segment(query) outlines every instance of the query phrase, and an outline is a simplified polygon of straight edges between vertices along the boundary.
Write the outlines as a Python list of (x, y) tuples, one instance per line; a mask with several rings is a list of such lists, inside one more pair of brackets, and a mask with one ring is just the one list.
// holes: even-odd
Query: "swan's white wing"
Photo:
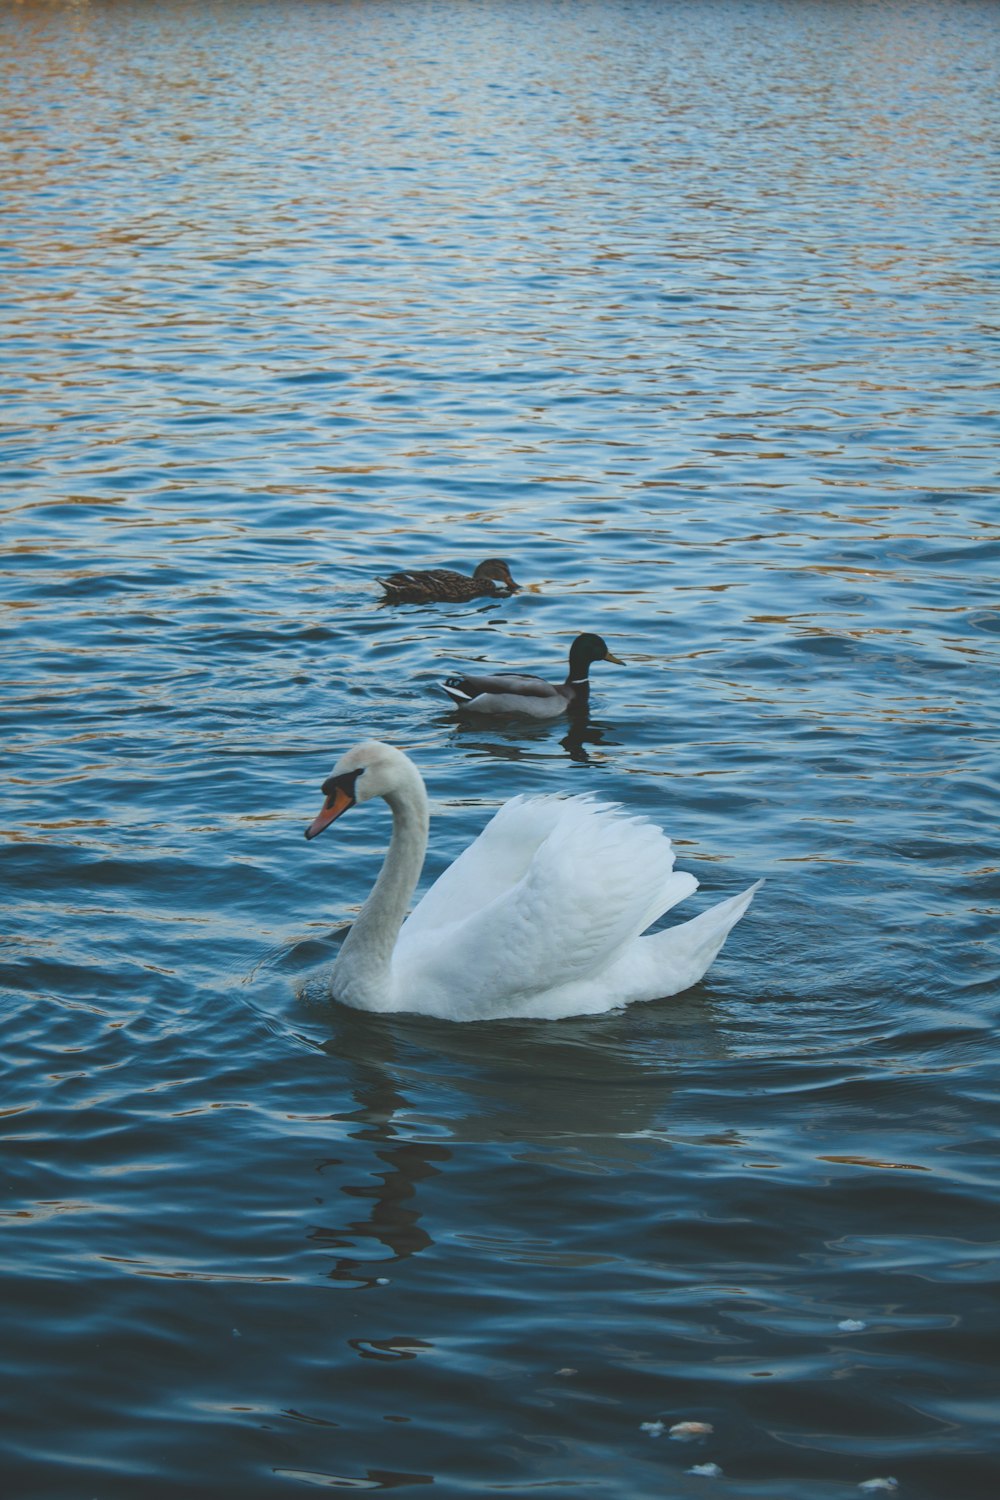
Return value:
[(639, 938), (624, 947), (609, 967), (536, 995), (520, 999), (513, 1014), (548, 1019), (606, 1012), (623, 1004), (668, 997), (692, 986), (702, 978), (735, 924), (745, 912), (761, 882), (677, 926)]
[(434, 882), (404, 923), (398, 942), (402, 946), (442, 925), (450, 926), (489, 904), (523, 877), (540, 844), (547, 838), (563, 815), (567, 800), (554, 795), (533, 797), (517, 796), (501, 806), (483, 831)]
[[(416, 993), (454, 996), (455, 1012), (470, 1009), (485, 1015), (519, 995), (538, 994), (603, 968), (658, 916), (698, 884), (690, 875), (674, 875), (671, 843), (655, 825), (584, 797), (515, 800), (506, 806), (470, 850), (437, 883), (403, 929), (394, 959), (401, 986)], [(510, 824), (501, 821), (510, 808)]]

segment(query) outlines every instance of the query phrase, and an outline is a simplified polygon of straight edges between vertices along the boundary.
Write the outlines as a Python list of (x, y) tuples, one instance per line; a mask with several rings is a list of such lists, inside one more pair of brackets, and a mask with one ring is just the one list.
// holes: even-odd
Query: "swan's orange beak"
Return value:
[(335, 786), (320, 812), (305, 832), (305, 838), (309, 840), (313, 839), (351, 807), (355, 805), (355, 799), (346, 793), (342, 787)]

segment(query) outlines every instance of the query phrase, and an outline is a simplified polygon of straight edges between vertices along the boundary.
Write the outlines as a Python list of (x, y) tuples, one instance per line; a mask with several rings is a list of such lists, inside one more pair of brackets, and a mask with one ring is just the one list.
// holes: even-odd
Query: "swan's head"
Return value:
[(313, 839), (351, 807), (377, 797), (386, 797), (418, 773), (410, 760), (400, 751), (382, 742), (368, 741), (355, 746), (343, 755), (321, 788), (325, 799), (323, 807), (304, 834), (307, 840)]
[(498, 559), (487, 559), (476, 566), (473, 576), (477, 579), (486, 579), (502, 584), (510, 593), (518, 592), (520, 587), (513, 579), (508, 565), (505, 561)]

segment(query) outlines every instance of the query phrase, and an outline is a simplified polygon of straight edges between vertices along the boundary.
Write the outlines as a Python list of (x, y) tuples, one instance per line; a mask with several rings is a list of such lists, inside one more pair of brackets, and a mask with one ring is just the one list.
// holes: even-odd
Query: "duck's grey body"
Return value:
[(490, 675), (446, 679), (441, 686), (459, 708), (475, 712), (498, 715), (515, 714), (542, 719), (556, 717), (574, 703), (582, 707), (588, 696), (588, 683), (584, 682), (582, 699), (571, 684), (550, 684), (540, 677), (523, 674), (499, 673)]
[(460, 710), (487, 715), (516, 715), (538, 719), (554, 718), (566, 711), (585, 712), (589, 702), (589, 667), (594, 661), (605, 660), (621, 664), (600, 637), (589, 633), (578, 636), (571, 645), (568, 676), (563, 683), (551, 683), (535, 674), (499, 673), (450, 677), (439, 685)]

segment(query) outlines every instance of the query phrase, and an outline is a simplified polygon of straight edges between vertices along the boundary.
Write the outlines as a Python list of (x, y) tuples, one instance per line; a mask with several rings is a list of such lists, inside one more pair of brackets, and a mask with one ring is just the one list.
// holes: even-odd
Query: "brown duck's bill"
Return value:
[(625, 661), (608, 651), (604, 659), (609, 662), (620, 665), (627, 665)]
[(341, 788), (337, 787), (320, 812), (305, 832), (305, 838), (309, 840), (313, 839), (351, 807), (355, 804), (355, 799), (351, 797)]

